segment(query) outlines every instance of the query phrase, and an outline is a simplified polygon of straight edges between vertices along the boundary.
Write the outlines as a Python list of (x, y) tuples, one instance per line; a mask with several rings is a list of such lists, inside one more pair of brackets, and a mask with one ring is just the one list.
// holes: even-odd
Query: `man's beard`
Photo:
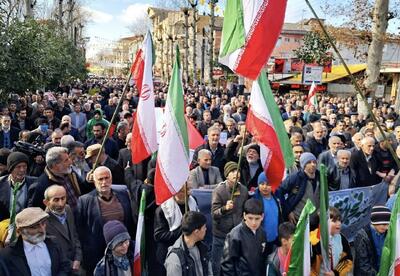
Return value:
[(248, 163), (251, 164), (255, 164), (259, 161), (256, 159), (252, 159), (246, 158)]
[(32, 244), (37, 244), (44, 241), (46, 237), (46, 233), (38, 233), (34, 235), (28, 235), (30, 234), (23, 233), (24, 237), (24, 240)]

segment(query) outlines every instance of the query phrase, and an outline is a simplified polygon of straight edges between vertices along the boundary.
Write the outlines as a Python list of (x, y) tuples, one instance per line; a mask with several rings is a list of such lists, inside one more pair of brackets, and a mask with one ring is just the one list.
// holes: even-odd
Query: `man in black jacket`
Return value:
[(18, 141), (19, 137), (19, 129), (16, 128), (11, 126), (11, 120), (10, 116), (6, 115), (3, 115), (1, 119), (0, 140), (0, 148), (6, 148), (10, 149), (14, 146), (14, 142)]
[(264, 217), (262, 203), (255, 199), (250, 199), (245, 202), (244, 209), (244, 218), (243, 222), (232, 229), (225, 239), (224, 252), (224, 256), (221, 265), (221, 275), (248, 276), (258, 276), (265, 275), (265, 271), (266, 267), (265, 263), (267, 258), (266, 241), (265, 234), (261, 226), (262, 221)]
[(46, 221), (49, 215), (38, 207), (27, 208), (17, 214), (15, 219), (17, 231), (20, 235), (16, 243), (4, 249), (0, 250), (0, 275), (5, 276), (12, 276), (16, 275), (21, 276), (42, 275), (65, 276), (69, 275), (70, 271), (69, 263), (66, 259), (62, 250), (56, 242), (46, 236)]

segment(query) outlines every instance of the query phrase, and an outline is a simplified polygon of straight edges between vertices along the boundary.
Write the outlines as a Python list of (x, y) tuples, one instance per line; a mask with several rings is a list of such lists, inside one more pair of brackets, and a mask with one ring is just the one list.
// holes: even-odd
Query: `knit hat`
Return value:
[(226, 163), (224, 167), (224, 175), (226, 178), (229, 174), (231, 172), (238, 169), (238, 164), (232, 161), (230, 161)]
[(268, 183), (268, 179), (265, 174), (265, 172), (262, 172), (258, 177), (258, 182), (257, 180), (258, 185), (262, 184), (263, 183)]
[(371, 215), (371, 224), (374, 225), (388, 224), (390, 223), (390, 219), (391, 213), (390, 209), (385, 206), (375, 206), (372, 208)]
[(245, 152), (247, 152), (251, 149), (255, 150), (255, 152), (256, 150), (259, 156), (260, 154), (260, 146), (256, 144), (250, 144), (252, 145), (248, 146), (247, 151)]
[(8, 156), (7, 161), (7, 168), (8, 172), (12, 172), (13, 169), (19, 164), (23, 162), (25, 162), (28, 166), (29, 162), (29, 159), (27, 155), (23, 153), (19, 152), (13, 152)]
[(116, 245), (127, 240), (130, 240), (131, 238), (126, 227), (120, 221), (116, 220), (111, 220), (104, 224), (103, 229), (103, 234), (107, 245), (112, 249), (114, 249)]
[(300, 165), (302, 169), (304, 169), (307, 163), (311, 162), (312, 161), (316, 161), (316, 158), (312, 153), (306, 152), (302, 154), (301, 153), (300, 160)]

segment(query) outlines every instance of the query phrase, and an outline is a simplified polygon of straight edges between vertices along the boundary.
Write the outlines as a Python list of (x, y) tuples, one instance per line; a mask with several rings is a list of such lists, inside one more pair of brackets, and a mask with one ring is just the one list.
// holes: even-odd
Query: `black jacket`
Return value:
[[(0, 275), (5, 276), (31, 276), (30, 269), (24, 251), (22, 238), (19, 238), (16, 244), (5, 248), (0, 250)], [(50, 238), (46, 238), (44, 241), (48, 249), (51, 260), (51, 268), (52, 276), (65, 276), (69, 275), (71, 269), (69, 263), (65, 257), (63, 252), (59, 245), (55, 241)]]
[(370, 186), (377, 184), (381, 182), (381, 178), (376, 175), (377, 168), (378, 166), (377, 161), (373, 153), (370, 161), (371, 163), (371, 173), (370, 171), (364, 154), (362, 150), (358, 150), (351, 154), (350, 167), (356, 172), (356, 177), (357, 187), (361, 187)]
[[(341, 180), (340, 171), (340, 170), (336, 165), (333, 170), (330, 173), (329, 171), (327, 176), (328, 182), (328, 187), (329, 191), (336, 191), (340, 189)], [(349, 167), (349, 188), (353, 188), (357, 187), (356, 174), (354, 170)]]
[(371, 232), (371, 226), (369, 225), (359, 231), (356, 236), (354, 242), (355, 255), (354, 262), (354, 275), (373, 276), (377, 275), (378, 269), (376, 265), (377, 255)]
[(323, 138), (320, 144), (317, 140), (313, 137), (309, 139), (306, 142), (307, 147), (313, 155), (317, 158), (319, 157), (319, 153), (320, 154), (327, 149), (327, 142), (326, 138)]
[[(10, 135), (10, 150), (13, 146), (14, 148), (14, 142), (17, 142), (19, 139), (19, 129), (11, 126), (9, 131)], [(3, 148), (4, 146), (4, 131), (2, 130), (0, 130), (0, 148)]]
[(225, 240), (223, 256), (223, 260), (221, 264), (221, 275), (226, 276), (258, 276), (265, 275), (267, 255), (266, 252), (266, 240), (264, 232), (261, 227), (254, 234), (252, 230), (248, 228), (244, 222), (233, 228), (227, 236)]
[[(9, 175), (5, 175), (5, 176), (0, 177), (0, 221), (1, 221), (10, 217), (10, 212), (9, 214), (10, 206), (10, 198), (12, 191), (10, 185), (10, 183), (8, 179)], [(37, 178), (35, 177), (26, 176), (25, 179), (25, 185), (27, 186), (28, 190), (27, 196), (27, 200), (24, 207), (28, 207), (28, 205), (30, 198), (32, 198), (37, 182)]]
[[(105, 142), (104, 147), (104, 149), (105, 153), (115, 160), (119, 159), (118, 158), (119, 148), (117, 144), (113, 139), (108, 137)], [(91, 145), (97, 144), (101, 144), (102, 142), (103, 141), (99, 141), (94, 138), (92, 138), (84, 143), (85, 149)]]
[(118, 163), (118, 162), (109, 156), (108, 156), (105, 161), (103, 165), (104, 166), (108, 167), (111, 170), (113, 183), (116, 184), (125, 184), (124, 174), (124, 170), (122, 168)]

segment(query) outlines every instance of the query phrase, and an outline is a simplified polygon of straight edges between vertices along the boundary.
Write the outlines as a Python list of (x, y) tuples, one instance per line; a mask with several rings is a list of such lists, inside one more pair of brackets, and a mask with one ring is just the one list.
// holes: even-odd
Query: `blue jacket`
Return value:
[[(307, 175), (305, 174), (303, 170), (297, 172), (290, 175), (283, 181), (278, 189), (275, 194), (279, 198), (282, 205), (283, 213), (285, 219), (287, 220), (289, 213), (293, 211), (295, 207), (301, 200), (305, 194), (306, 186), (308, 179)], [(317, 169), (315, 179), (312, 181), (313, 185), (314, 192), (319, 184), (319, 172)]]

